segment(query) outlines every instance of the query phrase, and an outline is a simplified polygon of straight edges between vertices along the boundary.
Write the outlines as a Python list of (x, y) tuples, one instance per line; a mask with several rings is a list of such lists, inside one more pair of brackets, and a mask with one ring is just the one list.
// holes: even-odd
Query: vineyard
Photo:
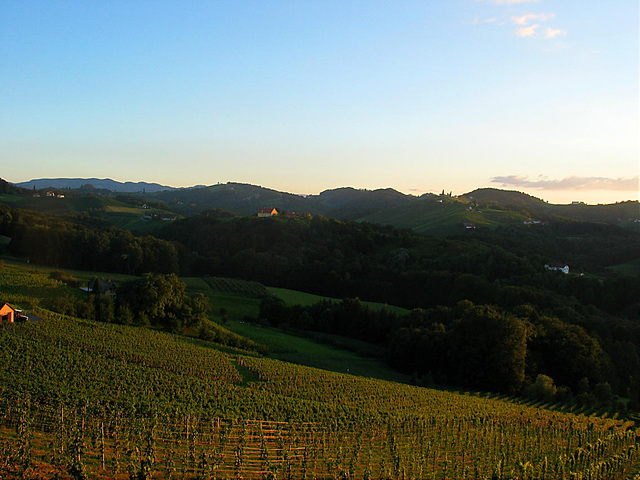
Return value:
[(166, 333), (65, 318), (0, 329), (3, 399), (0, 409), (0, 472), (7, 477), (36, 475), (41, 470), (66, 478), (265, 478), (623, 478), (640, 460), (639, 437), (632, 422), (549, 411), (486, 398), (456, 394), (322, 371), (259, 357), (226, 354), (205, 346), (198, 346)]
[[(630, 462), (637, 461), (636, 433), (612, 427), (605, 437), (591, 422), (573, 422), (541, 416), (533, 426), (521, 418), (509, 417), (503, 420), (477, 417), (474, 422), (429, 417), (364, 426), (356, 430), (337, 429), (310, 423), (275, 422), (182, 415), (162, 415), (144, 416), (114, 412), (96, 417), (60, 407), (57, 411), (41, 408), (33, 415), (27, 406), (18, 404), (13, 407), (4, 406), (2, 456), (3, 474), (16, 476), (38, 471), (64, 478), (185, 478), (426, 478), (441, 479), (582, 478), (589, 479), (622, 478)], [(573, 433), (567, 437), (566, 428)]]
[(218, 277), (204, 277), (203, 279), (207, 284), (211, 290), (215, 292), (240, 294), (251, 297), (261, 298), (267, 295), (267, 290), (265, 286), (257, 282), (237, 279)]
[[(129, 479), (202, 478), (239, 479), (323, 478), (526, 479), (635, 479), (640, 472), (640, 433), (632, 420), (580, 415), (523, 405), (495, 398), (435, 390), (309, 368), (242, 352), (150, 329), (102, 323), (40, 312), (43, 322), (4, 325), (0, 327), (0, 478)], [(59, 282), (28, 273), (3, 277), (0, 293), (23, 302), (17, 285), (59, 293)]]

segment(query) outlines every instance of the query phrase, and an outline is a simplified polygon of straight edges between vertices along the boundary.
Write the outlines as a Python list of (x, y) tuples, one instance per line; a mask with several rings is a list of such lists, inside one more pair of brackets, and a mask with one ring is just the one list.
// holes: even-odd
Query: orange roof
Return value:
[(16, 309), (9, 304), (5, 302), (1, 302), (3, 303), (0, 303), (0, 310), (2, 310), (6, 307), (5, 306), (9, 308), (14, 311), (16, 311)]

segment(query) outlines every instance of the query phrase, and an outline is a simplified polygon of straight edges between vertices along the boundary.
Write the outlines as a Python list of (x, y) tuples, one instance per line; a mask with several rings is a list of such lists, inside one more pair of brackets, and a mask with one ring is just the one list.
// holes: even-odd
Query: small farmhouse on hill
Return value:
[(7, 323), (14, 323), (16, 314), (16, 309), (12, 307), (12, 306), (5, 302), (0, 304), (0, 325)]
[(278, 215), (278, 211), (274, 208), (261, 208), (258, 212), (258, 217), (269, 217), (273, 216)]

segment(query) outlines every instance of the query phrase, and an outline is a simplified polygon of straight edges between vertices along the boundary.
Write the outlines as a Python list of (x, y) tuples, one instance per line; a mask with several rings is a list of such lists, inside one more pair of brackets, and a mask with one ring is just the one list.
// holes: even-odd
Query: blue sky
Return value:
[(184, 186), (232, 181), (246, 182), (295, 193), (314, 193), (344, 185), (371, 189), (389, 187), (412, 194), (446, 190), (458, 195), (482, 186), (524, 191), (558, 204), (576, 200), (605, 203), (638, 198), (639, 149), (638, 48), (638, 1), (579, 0), (279, 1), (55, 1), (3, 0), (0, 11), (0, 176), (14, 182), (46, 177), (96, 177)]

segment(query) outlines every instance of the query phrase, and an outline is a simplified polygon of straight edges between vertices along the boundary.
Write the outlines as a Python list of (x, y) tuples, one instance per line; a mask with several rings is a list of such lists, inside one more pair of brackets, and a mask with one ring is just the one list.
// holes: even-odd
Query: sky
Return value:
[(13, 183), (38, 178), (111, 178), (118, 181), (145, 181), (174, 186), (212, 185), (221, 182), (244, 182), (293, 193), (310, 194), (345, 186), (370, 189), (391, 188), (414, 195), (445, 190), (455, 195), (486, 187), (522, 191), (553, 203), (607, 203), (637, 199), (640, 167), (639, 76), (639, 6), (637, 0), (388, 0), (184, 0), (0, 1), (0, 176)]

